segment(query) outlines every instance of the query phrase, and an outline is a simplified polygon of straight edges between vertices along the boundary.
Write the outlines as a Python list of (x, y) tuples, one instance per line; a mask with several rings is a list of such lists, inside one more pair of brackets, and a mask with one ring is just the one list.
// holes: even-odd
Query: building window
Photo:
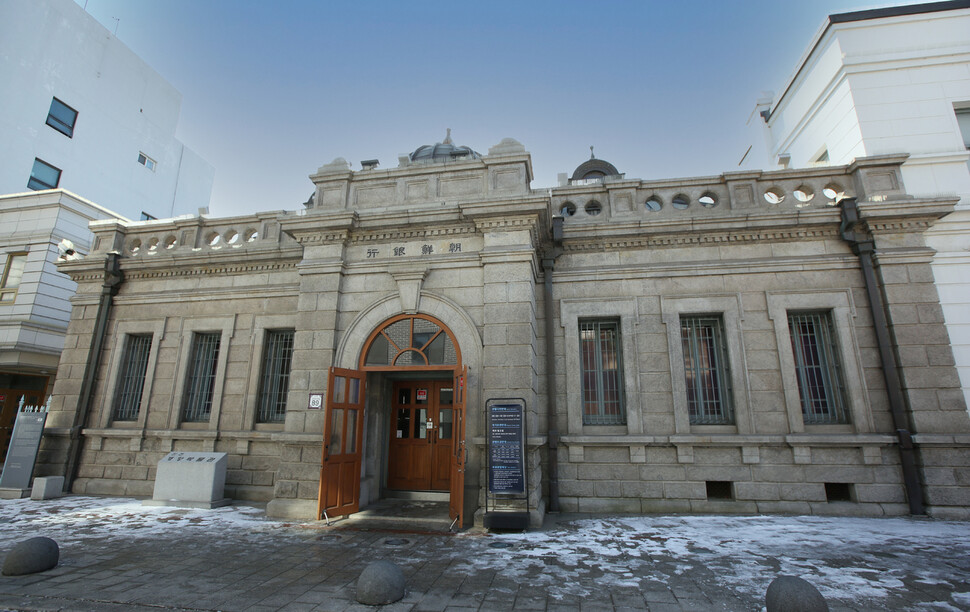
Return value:
[(154, 171), (156, 167), (156, 161), (144, 154), (145, 153), (140, 152), (137, 159), (138, 163), (143, 165), (150, 170)]
[(829, 312), (813, 313), (788, 313), (788, 321), (804, 424), (840, 424), (848, 422), (845, 407), (845, 393), (832, 319)]
[(625, 423), (620, 345), (619, 324), (615, 321), (579, 321), (580, 351), (582, 374), (583, 425), (617, 425)]
[(133, 421), (138, 418), (149, 358), (152, 340), (152, 335), (127, 335), (121, 364), (113, 413), (113, 421)]
[(53, 97), (47, 118), (46, 124), (69, 137), (73, 137), (73, 131), (78, 114), (76, 110), (68, 106), (56, 98)]
[(58, 186), (61, 173), (61, 170), (35, 157), (33, 166), (27, 186), (30, 190), (38, 190), (53, 189)]
[(263, 359), (257, 418), (257, 422), (266, 423), (279, 423), (284, 421), (285, 417), (289, 378), (293, 348), (294, 330), (281, 330), (279, 331), (267, 331)]
[(959, 128), (961, 133), (965, 148), (970, 149), (970, 108), (960, 108), (955, 110)]
[(182, 422), (207, 422), (211, 412), (221, 338), (221, 333), (194, 333), (193, 338), (192, 352), (189, 362), (189, 367), (182, 413)]
[(718, 425), (733, 424), (734, 419), (731, 394), (731, 379), (721, 316), (701, 315), (684, 315), (680, 317), (681, 327), (681, 337), (684, 361), (689, 422), (693, 425)]
[(3, 271), (2, 282), (0, 282), (0, 303), (11, 303), (15, 300), (22, 277), (26, 262), (27, 257), (27, 253), (22, 252), (8, 254), (6, 263)]

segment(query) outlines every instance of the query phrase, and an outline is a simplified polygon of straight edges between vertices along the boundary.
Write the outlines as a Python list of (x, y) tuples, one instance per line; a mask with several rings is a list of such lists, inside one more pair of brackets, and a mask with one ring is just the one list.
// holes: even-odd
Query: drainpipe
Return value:
[(558, 453), (559, 443), (557, 393), (555, 363), (554, 340), (555, 325), (553, 320), (554, 312), (552, 278), (556, 258), (562, 254), (563, 217), (554, 215), (552, 231), (553, 248), (545, 253), (542, 262), (544, 281), (544, 308), (546, 347), (546, 364), (548, 421), (549, 475), (549, 512), (560, 512), (558, 466)]
[(113, 301), (113, 297), (117, 294), (124, 279), (119, 266), (120, 254), (113, 251), (108, 253), (104, 268), (105, 276), (101, 291), (92, 343), (88, 355), (70, 437), (65, 468), (65, 480), (64, 491), (70, 492), (73, 482), (77, 476), (82, 446), (81, 431), (86, 425), (91, 408), (95, 383)]
[(846, 198), (841, 201), (842, 220), (840, 228), (841, 235), (858, 257), (864, 278), (869, 305), (876, 333), (878, 347), (894, 426), (897, 438), (903, 477), (911, 514), (918, 515), (925, 514), (922, 489), (917, 468), (917, 449), (914, 445), (905, 410), (905, 402), (895, 355), (893, 351), (889, 327), (881, 289), (874, 270), (874, 242), (871, 237), (858, 234), (850, 228), (860, 221), (856, 198)]

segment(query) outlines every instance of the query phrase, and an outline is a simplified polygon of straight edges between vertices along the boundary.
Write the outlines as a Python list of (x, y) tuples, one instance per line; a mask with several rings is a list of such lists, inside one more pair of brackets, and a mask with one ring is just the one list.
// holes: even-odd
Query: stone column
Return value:
[(274, 498), (267, 506), (267, 514), (275, 517), (315, 518), (321, 463), (325, 409), (309, 409), (309, 395), (319, 393), (326, 397), (329, 368), (333, 363), (336, 340), (337, 311), (343, 276), (343, 260), (351, 215), (337, 213), (304, 217), (285, 229), (304, 246), (304, 258), (298, 265), (300, 277), (300, 294), (298, 298), (287, 412), (284, 431), (276, 436), (282, 446), (280, 465), (275, 479)]
[[(483, 399), (502, 398), (523, 398), (526, 403), (527, 434), (533, 442), (527, 446), (526, 465), (532, 525), (541, 524), (544, 508), (539, 450), (541, 445), (536, 444), (540, 413), (544, 408), (537, 393), (539, 376), (536, 289), (537, 267), (535, 239), (538, 218), (533, 215), (492, 220), (476, 221), (477, 229), (483, 234), (484, 244), (481, 256), (483, 267), (483, 298), (484, 306), (483, 325), (484, 363), (482, 377)], [(526, 510), (523, 501), (501, 504), (508, 510)], [(484, 496), (487, 478), (484, 474), (482, 492)], [(479, 503), (484, 506), (484, 497)]]

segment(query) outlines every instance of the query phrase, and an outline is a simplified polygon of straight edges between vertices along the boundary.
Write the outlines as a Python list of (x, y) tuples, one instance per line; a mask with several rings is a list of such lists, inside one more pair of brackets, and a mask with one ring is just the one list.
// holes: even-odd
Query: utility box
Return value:
[(231, 500), (224, 496), (227, 465), (227, 454), (214, 452), (171, 452), (158, 463), (152, 500), (142, 502), (147, 506), (170, 506), (196, 508), (214, 508), (230, 504)]

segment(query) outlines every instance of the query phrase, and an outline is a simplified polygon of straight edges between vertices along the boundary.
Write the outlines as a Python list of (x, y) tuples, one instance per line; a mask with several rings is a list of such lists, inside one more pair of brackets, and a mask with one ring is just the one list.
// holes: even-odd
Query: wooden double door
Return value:
[(402, 490), (448, 491), (451, 484), (452, 471), (451, 458), (455, 451), (457, 428), (456, 396), (454, 380), (441, 381), (399, 381), (393, 383), (390, 423), (387, 488)]

